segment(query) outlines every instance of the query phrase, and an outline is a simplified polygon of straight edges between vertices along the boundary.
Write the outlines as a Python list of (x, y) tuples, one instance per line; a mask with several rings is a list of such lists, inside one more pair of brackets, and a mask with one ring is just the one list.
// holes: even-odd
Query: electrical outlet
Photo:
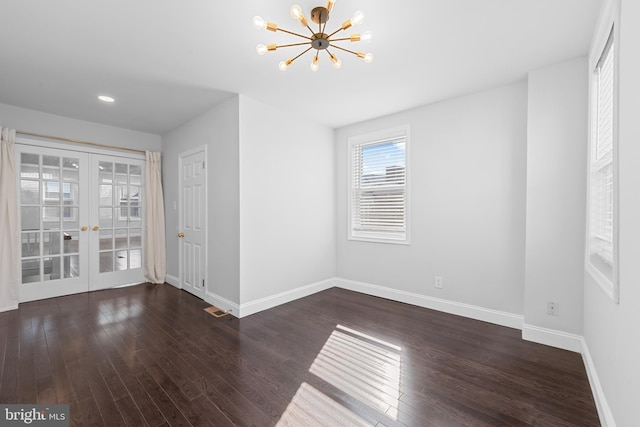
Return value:
[(548, 301), (547, 304), (547, 315), (558, 316), (559, 314), (559, 304), (556, 302), (552, 301)]
[(441, 276), (434, 276), (434, 287), (438, 289), (442, 289), (443, 287), (443, 277)]

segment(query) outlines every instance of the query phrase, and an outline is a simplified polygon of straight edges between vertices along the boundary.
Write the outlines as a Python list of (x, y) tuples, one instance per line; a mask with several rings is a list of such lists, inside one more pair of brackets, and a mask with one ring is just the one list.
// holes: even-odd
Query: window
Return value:
[(589, 205), (586, 267), (591, 276), (598, 282), (614, 301), (617, 301), (616, 270), (616, 178), (615, 174), (616, 116), (615, 49), (614, 33), (612, 28), (596, 60), (591, 79), (591, 124), (589, 170)]
[(408, 151), (409, 127), (406, 126), (377, 133), (349, 138), (350, 197), (349, 210), (349, 239), (379, 242), (409, 244), (408, 197)]

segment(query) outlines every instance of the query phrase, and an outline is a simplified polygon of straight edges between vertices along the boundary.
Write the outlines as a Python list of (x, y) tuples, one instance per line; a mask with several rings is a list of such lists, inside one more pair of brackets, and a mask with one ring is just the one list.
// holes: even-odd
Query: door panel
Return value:
[(97, 262), (92, 263), (92, 291), (125, 284), (144, 282), (142, 266), (142, 185), (143, 161), (99, 155), (93, 155), (91, 161), (93, 187), (96, 200), (92, 207), (92, 242), (91, 252)]
[(18, 176), (20, 215), (20, 239), (22, 272), (22, 284), (20, 288), (20, 301), (27, 301), (80, 292), (87, 291), (89, 281), (88, 232), (82, 231), (81, 224), (88, 223), (88, 210), (83, 208), (89, 201), (88, 187), (79, 184), (88, 181), (88, 155), (84, 153), (76, 153), (53, 149), (24, 147), (18, 146), (16, 152), (19, 163)]
[(206, 191), (205, 152), (200, 151), (189, 155), (181, 156), (180, 171), (180, 201), (179, 224), (181, 240), (180, 256), (181, 287), (191, 293), (203, 299), (206, 292), (205, 280), (206, 276)]

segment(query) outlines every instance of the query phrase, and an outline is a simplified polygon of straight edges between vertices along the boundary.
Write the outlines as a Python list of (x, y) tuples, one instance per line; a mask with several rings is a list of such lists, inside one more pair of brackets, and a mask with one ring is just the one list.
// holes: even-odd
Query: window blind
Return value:
[(613, 280), (613, 273), (614, 255), (613, 251), (614, 209), (614, 169), (613, 165), (614, 117), (614, 46), (612, 33), (609, 38), (594, 71), (594, 86), (595, 94), (594, 117), (594, 133), (592, 142), (591, 167), (590, 221), (589, 246), (589, 260), (592, 266), (596, 267), (609, 281)]
[(406, 226), (407, 220), (406, 199), (407, 195), (406, 188), (407, 181), (406, 166), (406, 136), (399, 136), (393, 138), (370, 142), (356, 144), (352, 145), (352, 162), (351, 169), (352, 173), (351, 222), (353, 236), (380, 238), (403, 240), (406, 236)]

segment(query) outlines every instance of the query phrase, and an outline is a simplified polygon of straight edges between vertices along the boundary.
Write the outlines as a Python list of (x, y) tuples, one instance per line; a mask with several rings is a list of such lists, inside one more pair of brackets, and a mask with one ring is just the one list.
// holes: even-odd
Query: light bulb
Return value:
[(374, 57), (372, 53), (366, 53), (364, 58), (363, 58), (366, 63), (370, 63), (373, 62)]
[(342, 64), (342, 61), (338, 58), (332, 54), (330, 54), (330, 59), (335, 70), (336, 69), (340, 69)]
[(256, 51), (258, 54), (259, 55), (265, 55), (267, 52), (267, 48), (266, 46), (262, 44), (258, 44), (256, 47)]
[(258, 16), (254, 16), (253, 21), (254, 26), (258, 29), (265, 29), (266, 27), (266, 22), (262, 17)]
[(360, 35), (360, 41), (366, 42), (370, 42), (371, 41), (373, 36), (371, 31), (366, 31)]
[(300, 22), (301, 26), (307, 26), (308, 24), (307, 18), (303, 14), (301, 6), (294, 4), (290, 9), (290, 15), (295, 19)]
[(353, 25), (357, 25), (361, 24), (364, 20), (364, 13), (361, 11), (356, 11), (351, 19), (352, 26)]
[(337, 0), (328, 0), (328, 2), (326, 8), (329, 11), (331, 11), (333, 8), (336, 1)]
[(293, 59), (289, 59), (286, 61), (282, 61), (280, 62), (278, 68), (279, 66), (280, 71), (286, 71), (291, 64), (293, 63)]
[(299, 20), (302, 15), (302, 9), (300, 5), (296, 4), (295, 4), (291, 6), (290, 10), (290, 14), (293, 19)]
[(319, 67), (318, 58), (318, 56), (316, 55), (313, 60), (310, 66), (310, 69), (314, 72), (318, 71)]

